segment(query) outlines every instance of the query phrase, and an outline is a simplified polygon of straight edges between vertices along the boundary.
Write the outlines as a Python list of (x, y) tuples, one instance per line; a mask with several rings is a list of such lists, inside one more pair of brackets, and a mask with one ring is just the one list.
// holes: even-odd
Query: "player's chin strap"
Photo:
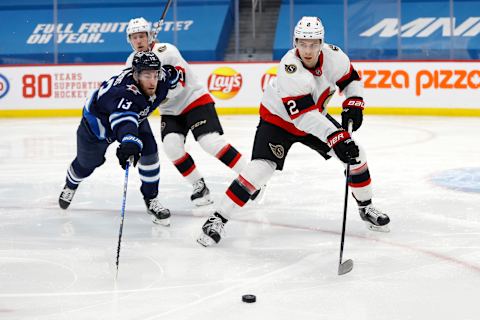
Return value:
[(153, 23), (152, 35), (153, 41), (154, 43), (156, 39), (161, 27), (163, 24), (164, 19), (169, 8), (172, 0), (168, 0), (166, 4), (162, 14), (159, 20), (158, 22)]

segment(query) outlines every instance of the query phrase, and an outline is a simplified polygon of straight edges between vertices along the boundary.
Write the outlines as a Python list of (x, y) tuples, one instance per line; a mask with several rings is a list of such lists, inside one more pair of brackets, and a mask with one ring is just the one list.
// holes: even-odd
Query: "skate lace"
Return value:
[(149, 209), (155, 212), (159, 212), (164, 210), (165, 209), (162, 204), (161, 204), (157, 198), (153, 199), (152, 199), (149, 205)]
[(220, 234), (221, 233), (222, 233), (224, 225), (222, 221), (219, 217), (213, 216), (211, 217), (209, 217), (208, 222), (205, 226), (207, 230), (207, 234), (208, 233), (212, 230)]
[(68, 188), (65, 188), (62, 192), (61, 198), (66, 201), (71, 201), (75, 192), (76, 191)]
[(204, 181), (202, 180), (198, 180), (198, 181), (194, 183), (193, 188), (194, 193), (199, 193), (204, 189), (205, 185)]
[(374, 207), (370, 206), (366, 208), (366, 215), (370, 216), (376, 219), (381, 216), (384, 216), (384, 213), (383, 213)]

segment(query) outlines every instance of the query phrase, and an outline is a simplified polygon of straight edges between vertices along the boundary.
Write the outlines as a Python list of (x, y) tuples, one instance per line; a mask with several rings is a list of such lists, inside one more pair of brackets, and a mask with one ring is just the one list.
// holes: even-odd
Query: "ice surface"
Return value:
[[(263, 204), (250, 204), (227, 224), (227, 236), (217, 247), (200, 247), (195, 240), (206, 217), (214, 207), (195, 209), (189, 201), (191, 188), (166, 158), (161, 147), (161, 202), (172, 211), (171, 228), (154, 225), (146, 213), (139, 189), (138, 170), (132, 170), (130, 176), (118, 281), (114, 281), (116, 252), (124, 175), (114, 154), (115, 146), (109, 148), (106, 163), (81, 184), (69, 210), (58, 209), (57, 199), (64, 182), (66, 171), (75, 154), (75, 134), (79, 119), (30, 119), (0, 120), (0, 224), (0, 319), (150, 319), (324, 319), (385, 320), (400, 319), (471, 320), (479, 318), (480, 274), (480, 193), (464, 192), (433, 184), (432, 179), (454, 169), (470, 168), (480, 170), (479, 118), (390, 117), (367, 116), (360, 131), (354, 134), (366, 149), (375, 193), (374, 204), (390, 214), (392, 232), (387, 234), (368, 231), (358, 215), (354, 201), (350, 198), (344, 259), (354, 259), (355, 266), (351, 273), (337, 276), (344, 187), (343, 166), (334, 160), (326, 161), (305, 146), (293, 146), (283, 172), (277, 172), (269, 183)], [(212, 192), (217, 201), (235, 176), (217, 160), (205, 154), (189, 135), (187, 146)], [(254, 116), (221, 117), (227, 140), (249, 157), (258, 118)], [(258, 296), (255, 304), (242, 303), (241, 296), (248, 293)], [(151, 117), (150, 121), (159, 139), (159, 117)]]

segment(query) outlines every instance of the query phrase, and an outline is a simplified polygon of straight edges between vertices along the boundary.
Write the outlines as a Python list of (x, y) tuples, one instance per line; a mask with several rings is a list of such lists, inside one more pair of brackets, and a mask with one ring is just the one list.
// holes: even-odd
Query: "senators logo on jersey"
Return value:
[(329, 43), (329, 47), (334, 51), (339, 51), (339, 48), (337, 46), (330, 44)]
[(167, 50), (167, 46), (166, 45), (162, 45), (158, 47), (157, 50), (160, 54), (161, 53)]
[(288, 64), (290, 65), (285, 65), (285, 71), (290, 74), (291, 74), (297, 71), (297, 66), (294, 64)]

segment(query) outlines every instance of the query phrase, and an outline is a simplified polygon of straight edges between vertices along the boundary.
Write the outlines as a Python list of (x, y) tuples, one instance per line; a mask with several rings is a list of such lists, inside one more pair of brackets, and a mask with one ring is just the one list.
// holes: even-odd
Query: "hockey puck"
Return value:
[(246, 303), (252, 303), (256, 302), (256, 296), (251, 294), (247, 294), (242, 296), (242, 301)]

